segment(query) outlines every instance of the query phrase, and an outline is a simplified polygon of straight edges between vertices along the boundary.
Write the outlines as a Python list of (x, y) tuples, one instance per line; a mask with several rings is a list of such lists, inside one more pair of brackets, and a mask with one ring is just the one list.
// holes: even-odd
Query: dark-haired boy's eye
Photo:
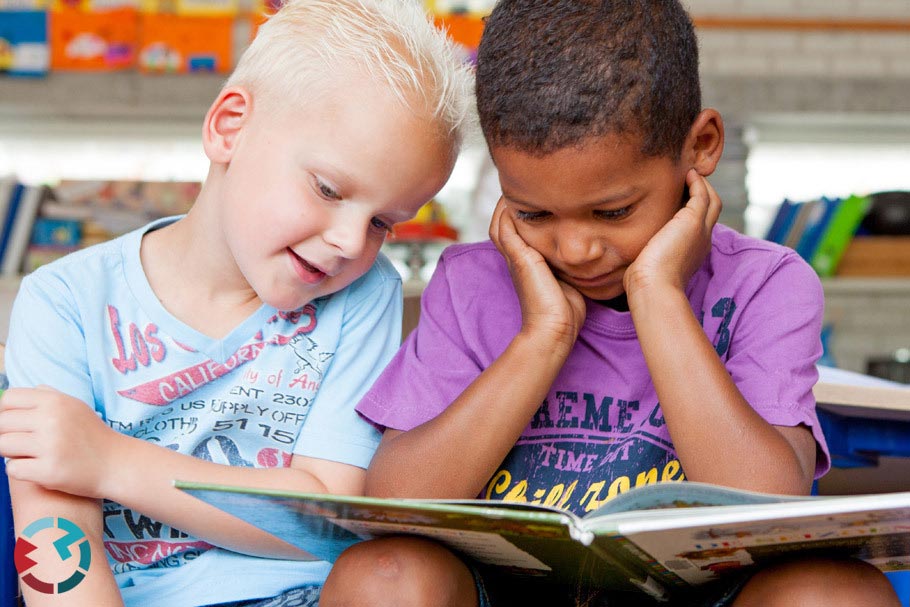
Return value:
[(627, 206), (619, 209), (609, 210), (597, 210), (594, 212), (597, 217), (604, 219), (619, 219), (625, 217), (631, 210), (631, 206)]
[(549, 216), (549, 213), (544, 211), (529, 212), (527, 211), (515, 210), (516, 218), (522, 221), (526, 222), (530, 222), (539, 221), (544, 219)]

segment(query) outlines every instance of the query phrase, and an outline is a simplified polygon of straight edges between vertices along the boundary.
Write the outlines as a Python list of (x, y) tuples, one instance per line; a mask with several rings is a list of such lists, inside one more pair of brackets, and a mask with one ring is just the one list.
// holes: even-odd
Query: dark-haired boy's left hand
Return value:
[(691, 198), (650, 240), (624, 274), (624, 285), (631, 307), (634, 298), (655, 289), (670, 288), (684, 291), (691, 277), (703, 262), (710, 249), (712, 230), (719, 217), (722, 206), (721, 200), (706, 178), (692, 169), (687, 173), (686, 180)]
[(489, 233), (491, 239), (506, 260), (520, 302), (522, 317), (522, 332), (530, 336), (543, 338), (552, 346), (564, 346), (566, 355), (573, 347), (579, 331), (584, 322), (586, 311), (586, 305), (580, 292), (566, 283), (557, 279), (542, 255), (526, 243), (516, 229), (513, 217), (503, 199), (500, 199), (493, 213)]

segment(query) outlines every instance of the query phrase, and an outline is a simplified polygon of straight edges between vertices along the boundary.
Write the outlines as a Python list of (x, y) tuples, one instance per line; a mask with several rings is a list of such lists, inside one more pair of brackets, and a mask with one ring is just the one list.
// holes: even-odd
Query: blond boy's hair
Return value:
[(255, 94), (260, 93), (293, 103), (303, 102), (325, 83), (348, 77), (352, 67), (368, 75), (381, 85), (386, 85), (403, 104), (419, 114), (441, 122), (444, 130), (460, 145), (470, 101), (471, 73), (459, 56), (453, 43), (433, 25), (418, 0), (286, 0), (278, 11), (261, 26), (256, 37), (244, 53), (225, 86), (243, 86)]

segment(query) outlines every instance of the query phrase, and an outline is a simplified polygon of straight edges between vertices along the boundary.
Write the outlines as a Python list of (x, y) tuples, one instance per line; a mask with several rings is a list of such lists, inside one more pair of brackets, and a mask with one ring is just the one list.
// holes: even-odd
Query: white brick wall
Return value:
[(691, 13), (696, 16), (701, 15), (720, 15), (729, 16), (738, 15), (761, 16), (837, 17), (855, 18), (879, 18), (883, 17), (910, 18), (910, 4), (905, 0), (684, 0)]
[(890, 356), (896, 349), (910, 347), (910, 323), (907, 318), (910, 307), (910, 280), (839, 279), (825, 282), (825, 296), (826, 300), (825, 321), (833, 326), (834, 330), (830, 345), (837, 364), (841, 367), (860, 372), (866, 372), (866, 362), (869, 357)]
[[(703, 71), (704, 75), (773, 76), (804, 76), (882, 78), (906, 78), (910, 70), (910, 31), (832, 30), (722, 29), (703, 27), (699, 31)], [(699, 17), (758, 18), (849, 21), (853, 20), (910, 22), (910, 0), (689, 0), (688, 6), (697, 23)]]

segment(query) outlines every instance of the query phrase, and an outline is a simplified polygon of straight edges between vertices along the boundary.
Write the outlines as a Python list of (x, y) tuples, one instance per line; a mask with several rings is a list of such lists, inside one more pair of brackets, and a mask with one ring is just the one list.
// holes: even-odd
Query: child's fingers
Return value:
[(495, 213), (493, 222), (491, 222), (491, 233), (494, 227), (494, 221), (496, 230), (494, 242), (506, 258), (513, 262), (519, 258), (522, 254), (526, 253), (527, 245), (518, 233), (511, 215), (502, 199), (500, 199)]
[(696, 212), (699, 217), (704, 217), (706, 214), (709, 200), (704, 178), (695, 171), (695, 169), (690, 169), (686, 176), (686, 181), (689, 191), (690, 198), (685, 207), (692, 211)]
[(704, 221), (705, 227), (709, 230), (716, 224), (722, 207), (720, 199), (716, 192), (707, 180), (692, 168), (687, 174), (686, 181), (689, 188), (690, 199), (685, 206), (696, 213), (698, 217)]
[(0, 400), (0, 411), (18, 409), (32, 409), (37, 407), (35, 396), (36, 389), (30, 388), (10, 388), (5, 390)]
[(26, 409), (9, 409), (0, 411), (0, 435), (10, 432), (27, 432), (34, 431), (39, 422), (35, 419), (34, 412)]
[(500, 198), (495, 207), (492, 215), (488, 233), (492, 242), (501, 250), (499, 240), (500, 222), (501, 224), (502, 215), (505, 209), (505, 204), (502, 197)]
[(30, 432), (5, 432), (0, 435), (0, 455), (9, 458), (33, 457), (37, 456), (35, 436)]
[(705, 177), (701, 177), (702, 181), (706, 189), (708, 196), (708, 207), (706, 215), (706, 227), (710, 230), (717, 222), (723, 207), (721, 199), (709, 181)]
[(26, 457), (18, 457), (9, 459), (6, 463), (6, 475), (20, 481), (27, 481), (42, 484), (41, 481), (42, 462), (36, 458)]

